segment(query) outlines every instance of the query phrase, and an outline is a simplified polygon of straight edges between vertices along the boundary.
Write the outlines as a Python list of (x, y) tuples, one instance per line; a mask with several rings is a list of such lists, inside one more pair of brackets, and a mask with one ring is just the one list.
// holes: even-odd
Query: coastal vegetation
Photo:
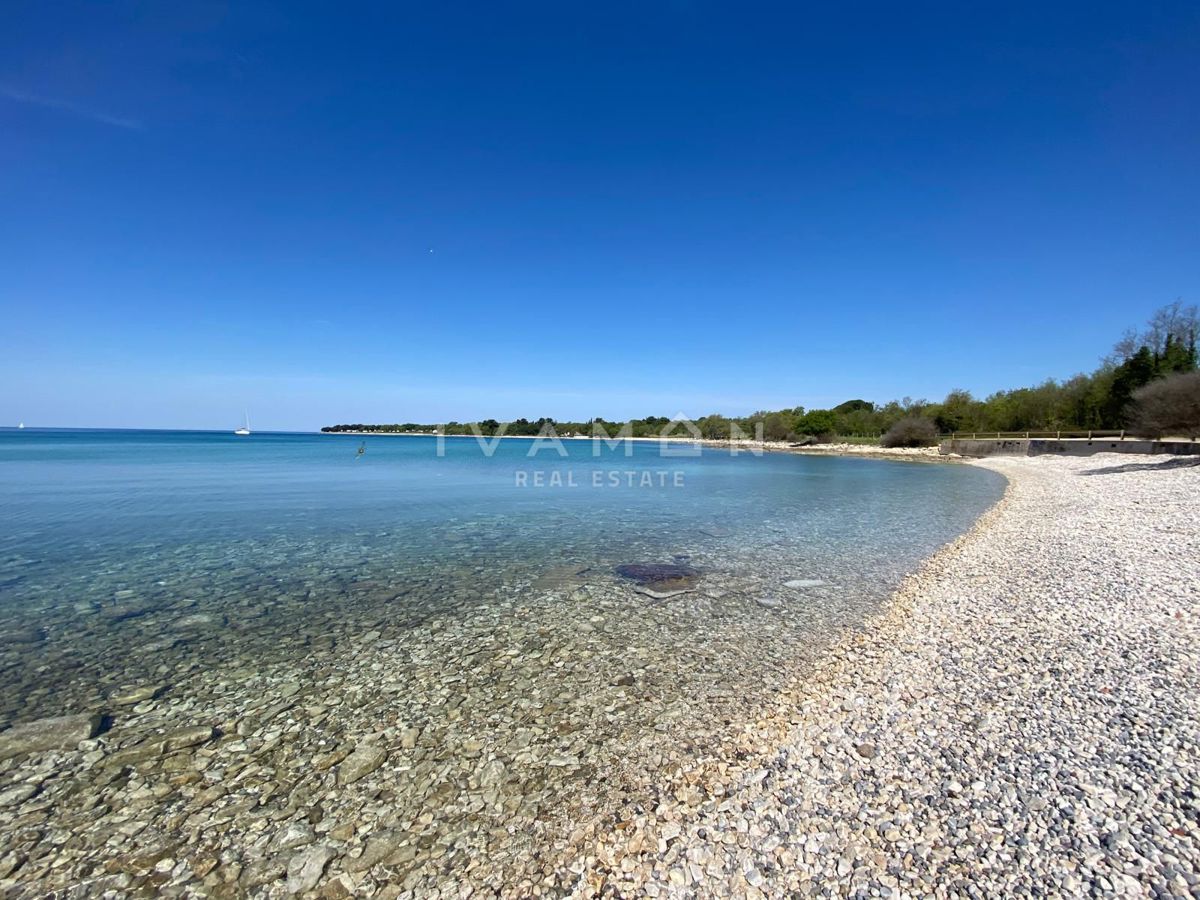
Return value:
[(761, 435), (767, 441), (827, 441), (846, 438), (882, 440), (888, 446), (912, 446), (935, 441), (938, 434), (961, 432), (1007, 432), (1129, 429), (1153, 438), (1170, 433), (1193, 434), (1199, 431), (1200, 377), (1181, 377), (1197, 372), (1200, 316), (1196, 307), (1176, 302), (1159, 309), (1141, 331), (1128, 331), (1096, 370), (1062, 380), (1048, 379), (1040, 384), (995, 392), (981, 400), (965, 389), (952, 389), (940, 403), (907, 397), (880, 404), (862, 399), (851, 399), (830, 409), (806, 409), (800, 406), (737, 417), (713, 413), (687, 423), (653, 415), (620, 423), (599, 417), (573, 423), (544, 417), (502, 423), (493, 418), (477, 422), (369, 424), (358, 423), (326, 426), (324, 432), (430, 433), (535, 436), (540, 434), (650, 437), (677, 434), (720, 440)]
[(917, 447), (930, 445), (938, 438), (937, 428), (934, 422), (922, 416), (908, 416), (896, 422), (880, 439), (880, 444), (886, 448), (901, 447)]
[(1156, 439), (1168, 434), (1184, 435), (1195, 441), (1200, 435), (1200, 372), (1193, 371), (1173, 374), (1140, 387), (1133, 393), (1134, 413), (1133, 430), (1140, 435)]

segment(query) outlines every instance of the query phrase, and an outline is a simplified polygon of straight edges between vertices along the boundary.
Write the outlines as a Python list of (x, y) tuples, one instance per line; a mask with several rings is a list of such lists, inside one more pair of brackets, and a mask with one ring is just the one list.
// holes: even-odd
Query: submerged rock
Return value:
[(104, 766), (118, 768), (126, 766), (135, 766), (168, 754), (200, 745), (217, 736), (216, 730), (211, 726), (189, 726), (176, 729), (166, 734), (160, 734), (118, 751), (105, 758)]
[(46, 632), (44, 628), (34, 626), (9, 629), (0, 634), (0, 645), (9, 644), (20, 644), (25, 645), (38, 644), (45, 640)]
[(26, 753), (73, 749), (82, 741), (90, 739), (98, 733), (101, 717), (97, 714), (79, 714), (42, 719), (16, 726), (0, 733), (0, 759)]
[(211, 726), (192, 726), (178, 729), (164, 736), (163, 740), (164, 752), (171, 752), (201, 744), (215, 737), (215, 729)]
[(795, 579), (784, 582), (784, 587), (792, 589), (799, 589), (822, 586), (826, 585), (829, 582), (819, 579)]
[(285, 700), (294, 696), (300, 691), (301, 687), (297, 681), (292, 680), (282, 684), (276, 692), (278, 697)]
[(116, 705), (132, 705), (156, 698), (167, 689), (165, 684), (149, 684), (125, 689), (118, 689), (109, 694), (109, 702)]
[(368, 839), (360, 856), (346, 859), (343, 864), (346, 871), (353, 873), (365, 872), (391, 856), (399, 847), (403, 838), (403, 833), (385, 829), (371, 835)]
[(24, 783), (0, 792), (0, 808), (17, 805), (23, 802), (36, 794), (39, 788), (37, 784)]
[(108, 767), (117, 768), (128, 766), (135, 766), (161, 756), (163, 751), (163, 746), (161, 740), (152, 740), (143, 742), (115, 752), (104, 758), (104, 765)]
[(195, 613), (180, 618), (173, 623), (174, 627), (183, 629), (192, 628), (202, 628), (214, 625), (216, 621), (213, 616), (205, 613)]
[(700, 577), (700, 571), (685, 564), (673, 563), (671, 564), (626, 564), (617, 567), (616, 572), (620, 576), (637, 582), (636, 592), (658, 601), (664, 600), (696, 590)]
[(329, 845), (321, 844), (303, 851), (292, 857), (288, 864), (286, 888), (288, 892), (294, 894), (313, 889), (317, 884), (330, 860), (337, 854)]
[(779, 608), (783, 605), (781, 600), (775, 597), (767, 596), (764, 596), (755, 598), (755, 601), (759, 606), (770, 609), (775, 609)]
[(130, 601), (132, 602), (121, 602), (113, 606), (102, 608), (102, 614), (113, 623), (121, 622), (140, 617), (150, 612), (153, 608), (151, 604), (142, 602)]
[(657, 599), (666, 599), (695, 589), (700, 579), (700, 571), (690, 566), (674, 563), (676, 564), (625, 564), (617, 567), (616, 572), (619, 576), (635, 581), (638, 585), (637, 591)]
[(289, 822), (275, 837), (272, 846), (276, 852), (291, 850), (311, 844), (316, 840), (316, 836), (310, 825), (304, 821)]
[(660, 583), (675, 580), (698, 577), (701, 573), (693, 567), (681, 564), (653, 563), (655, 564), (624, 564), (617, 567), (616, 571), (618, 575), (646, 584)]
[(573, 585), (577, 582), (578, 577), (588, 571), (589, 566), (574, 564), (550, 569), (538, 577), (531, 586), (534, 591), (550, 591)]
[(652, 598), (656, 600), (664, 600), (695, 591), (695, 587), (690, 586), (664, 590), (658, 590), (652, 587), (640, 586), (633, 589), (638, 593)]
[(338, 771), (337, 780), (340, 785), (346, 785), (357, 781), (379, 768), (387, 757), (386, 751), (380, 747), (368, 745), (361, 745), (354, 750), (341, 764)]

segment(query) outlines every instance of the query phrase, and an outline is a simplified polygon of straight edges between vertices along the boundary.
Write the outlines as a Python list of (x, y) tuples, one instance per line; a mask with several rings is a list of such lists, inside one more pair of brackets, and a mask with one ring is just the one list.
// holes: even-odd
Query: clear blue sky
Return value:
[(1200, 295), (1200, 5), (1178, 3), (570, 3), (235, 4), (6, 3), (0, 43), (0, 423), (231, 428), (249, 406), (254, 427), (307, 429), (334, 422), (729, 412), (905, 396), (938, 398), (959, 385), (980, 394), (1092, 369), (1123, 330), (1166, 302)]

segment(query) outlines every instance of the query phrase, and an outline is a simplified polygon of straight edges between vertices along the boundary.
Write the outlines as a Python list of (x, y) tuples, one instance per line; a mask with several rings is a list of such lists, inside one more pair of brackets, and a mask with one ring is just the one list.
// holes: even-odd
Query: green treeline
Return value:
[[(1200, 317), (1195, 306), (1186, 307), (1177, 302), (1158, 310), (1142, 332), (1130, 331), (1117, 344), (1112, 355), (1090, 374), (1080, 374), (1061, 382), (1050, 379), (1038, 385), (998, 392), (979, 400), (966, 390), (954, 389), (940, 403), (906, 398), (879, 405), (862, 399), (849, 400), (833, 408), (807, 410), (802, 407), (772, 411), (760, 411), (744, 417), (728, 417), (715, 412), (693, 421), (702, 438), (754, 437), (761, 426), (763, 438), (775, 441), (816, 438), (880, 436), (902, 418), (917, 416), (933, 420), (939, 432), (1005, 432), (1121, 429), (1130, 424), (1132, 394), (1140, 387), (1170, 374), (1196, 371)], [(504, 424), (505, 435), (528, 436), (546, 434), (591, 436), (599, 428), (610, 436), (652, 437), (667, 434), (692, 435), (690, 428), (661, 415), (619, 422), (597, 418), (584, 422), (561, 422), (545, 417), (533, 420), (523, 418)], [(376, 424), (355, 423), (324, 427), (324, 432), (436, 433), (438, 425), (416, 423)], [(449, 422), (443, 427), (446, 435), (491, 434), (501, 433), (502, 424), (492, 418), (478, 423)]]

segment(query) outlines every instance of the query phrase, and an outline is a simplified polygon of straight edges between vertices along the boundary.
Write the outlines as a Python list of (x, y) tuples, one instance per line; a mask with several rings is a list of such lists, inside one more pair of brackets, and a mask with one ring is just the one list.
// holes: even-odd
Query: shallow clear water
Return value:
[[(270, 653), (274, 629), (291, 635), (322, 626), (330, 608), (354, 612), (386, 601), (391, 619), (409, 619), (483, 602), (496, 590), (544, 590), (556, 584), (536, 579), (567, 564), (590, 570), (571, 580), (624, 591), (611, 569), (620, 563), (688, 561), (726, 592), (783, 597), (789, 609), (853, 620), (887, 595), (905, 572), (972, 522), (1003, 491), (1000, 476), (970, 467), (774, 454), (758, 457), (707, 448), (700, 456), (646, 442), (612, 447), (580, 441), (501, 440), (489, 455), (475, 439), (341, 435), (12, 430), (0, 433), (0, 621), (9, 686), (0, 722), (54, 710), (90, 683), (101, 691), (109, 663), (121, 676), (204, 645), (196, 625), (173, 627), (179, 620), (238, 628), (238, 610), (252, 602), (259, 652)], [(780, 586), (792, 578), (828, 582), (799, 592)]]
[[(367, 437), (345, 436), (53, 431), (0, 432), (0, 726), (77, 712), (104, 717), (99, 736), (46, 757), (35, 752), (0, 758), (0, 794), (33, 797), (16, 812), (19, 877), (35, 896), (54, 888), (153, 894), (203, 871), (203, 889), (282, 897), (297, 830), (315, 827), (339, 857), (326, 873), (354, 871), (368, 890), (390, 882), (421, 896), (468, 881), (524, 897), (536, 883), (570, 883), (573, 848), (603, 823), (649, 805), (676, 773), (739, 751), (747, 726), (802, 691), (821, 648), (864, 620), (919, 561), (964, 529), (1003, 492), (1000, 475), (966, 466), (784, 455), (663, 456), (657, 444), (635, 443), (630, 452), (572, 440), (529, 456), (533, 441), (504, 440), (489, 457), (474, 440), (413, 437)], [(615, 570), (626, 564), (683, 563), (700, 572), (690, 591), (664, 600), (644, 594)], [(393, 854), (367, 872), (356, 863), (377, 834)], [(361, 750), (378, 766), (364, 776), (343, 777)]]
[(656, 443), (636, 442), (616, 448), (587, 441), (502, 440), (489, 453), (475, 439), (445, 438), (442, 453), (433, 437), (264, 434), (247, 437), (201, 432), (4, 431), (0, 432), (0, 487), (6, 551), (50, 561), (88, 551), (118, 553), (134, 546), (164, 546), (185, 541), (235, 542), (262, 536), (264, 529), (314, 537), (370, 528), (392, 528), (397, 552), (438, 545), (426, 529), (469, 518), (504, 522), (511, 537), (548, 552), (556, 542), (577, 537), (559, 532), (557, 524), (585, 518), (612, 543), (653, 536), (665, 525), (683, 527), (719, 519), (730, 527), (751, 529), (765, 518), (794, 518), (845, 544), (877, 544), (880, 529), (895, 525), (907, 515), (924, 521), (907, 535), (918, 554), (958, 530), (997, 496), (996, 476), (958, 467), (931, 468), (881, 461), (768, 455), (760, 459), (707, 448), (701, 456), (673, 446), (665, 457)]

